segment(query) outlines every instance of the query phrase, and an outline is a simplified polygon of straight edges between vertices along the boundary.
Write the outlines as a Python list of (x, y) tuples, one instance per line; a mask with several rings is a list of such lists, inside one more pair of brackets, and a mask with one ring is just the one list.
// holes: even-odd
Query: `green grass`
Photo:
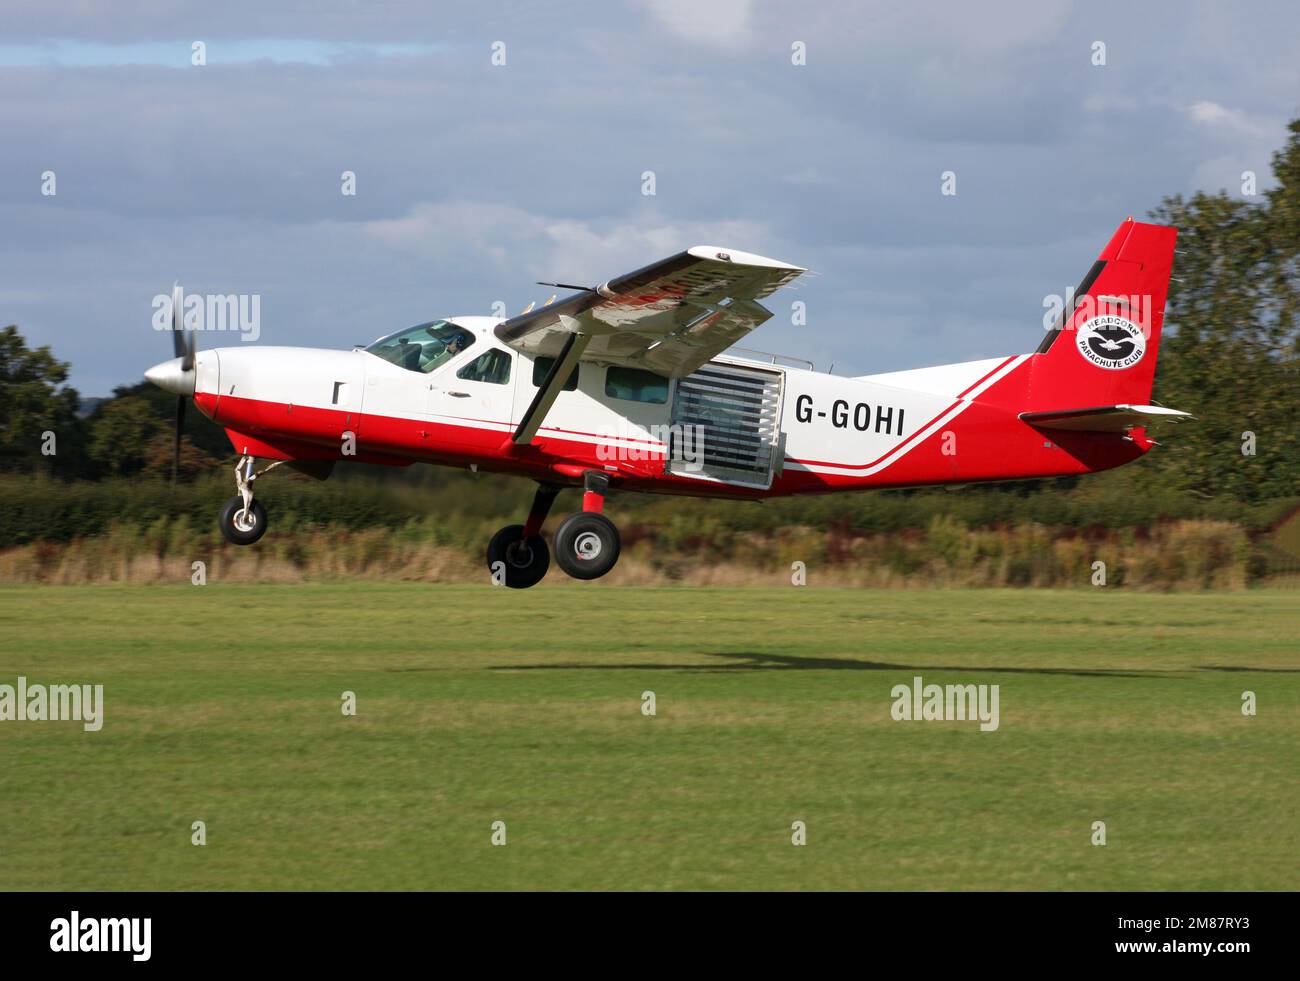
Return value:
[[(0, 683), (104, 683), (105, 727), (91, 734), (75, 723), (0, 722), (0, 879), (7, 889), (1296, 889), (1300, 835), (1300, 658), (1296, 654), (1300, 593), (1133, 595), (1114, 590), (898, 592), (802, 589), (541, 588), (525, 593), (482, 587), (353, 583), (309, 586), (0, 587)], [(893, 722), (889, 689), (918, 673), (928, 682), (1000, 684), (1001, 729), (984, 734), (974, 723)], [(341, 691), (357, 692), (359, 715), (341, 716)], [(1241, 693), (1257, 692), (1259, 716), (1241, 716)], [(789, 844), (793, 820), (807, 822), (807, 847)], [(508, 846), (491, 847), (491, 823), (507, 822)], [(192, 821), (207, 822), (207, 846), (190, 845)], [(1094, 820), (1107, 822), (1107, 846), (1089, 844)], [(657, 717), (639, 711), (644, 690), (657, 693)]]

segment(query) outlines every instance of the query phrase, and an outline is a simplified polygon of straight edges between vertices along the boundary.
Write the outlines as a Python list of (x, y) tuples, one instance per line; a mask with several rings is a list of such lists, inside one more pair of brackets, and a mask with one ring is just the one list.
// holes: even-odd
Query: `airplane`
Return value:
[(546, 283), (578, 292), (514, 317), (452, 316), (418, 324), (348, 351), (248, 345), (196, 351), (195, 329), (182, 323), (180, 296), (173, 294), (171, 329), (176, 357), (148, 369), (145, 379), (177, 396), (176, 457), (187, 401), (225, 430), (238, 457), (236, 491), (218, 515), (223, 536), (236, 545), (252, 545), (267, 531), (267, 510), (253, 494), (254, 481), (282, 463), (324, 480), (339, 459), (403, 467), (418, 462), (518, 475), (538, 484), (524, 523), (504, 526), (487, 543), (485, 558), (494, 583), (528, 589), (546, 576), (551, 558), (542, 527), (561, 489), (582, 488), (581, 509), (565, 518), (552, 536), (557, 564), (572, 578), (592, 581), (610, 572), (620, 555), (620, 533), (603, 511), (609, 490), (754, 500), (791, 495), (1074, 475), (1111, 469), (1141, 457), (1154, 445), (1147, 428), (1190, 416), (1150, 402), (1177, 230), (1128, 218), (1121, 223), (1037, 347), (1030, 353), (855, 377), (838, 376), (732, 346), (773, 315), (760, 302), (807, 271), (799, 266), (728, 248), (697, 246), (590, 288)]

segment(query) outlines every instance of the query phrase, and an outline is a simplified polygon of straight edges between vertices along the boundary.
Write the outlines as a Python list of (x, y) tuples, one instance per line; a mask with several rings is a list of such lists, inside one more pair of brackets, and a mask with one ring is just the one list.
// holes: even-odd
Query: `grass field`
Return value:
[[(1300, 592), (1134, 595), (1111, 590), (856, 591), (823, 589), (541, 588), (525, 593), (475, 586), (354, 585), (0, 587), (0, 683), (103, 683), (104, 729), (85, 733), (77, 722), (0, 722), (0, 879), (8, 889), (1297, 889), (1300, 846)], [(894, 722), (890, 688), (919, 674), (929, 683), (1000, 684), (1000, 729), (982, 733), (975, 722)], [(1242, 691), (1258, 694), (1258, 717), (1241, 715)], [(508, 845), (491, 846), (492, 821), (505, 821)], [(791, 846), (791, 823), (806, 822), (807, 846)], [(342, 691), (356, 692), (358, 715), (341, 715)], [(190, 844), (193, 821), (206, 821), (207, 846)], [(1106, 822), (1107, 845), (1091, 845), (1092, 822)], [(656, 692), (657, 716), (642, 715), (641, 694)]]

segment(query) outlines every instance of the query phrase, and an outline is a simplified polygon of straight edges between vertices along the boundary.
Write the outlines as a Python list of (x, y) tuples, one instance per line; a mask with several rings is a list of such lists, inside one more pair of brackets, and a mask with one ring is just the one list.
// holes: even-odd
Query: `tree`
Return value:
[(91, 426), (90, 457), (107, 472), (116, 475), (132, 475), (142, 470), (151, 456), (150, 447), (154, 440), (164, 434), (163, 426), (153, 409), (145, 400), (133, 396), (115, 399), (101, 406)]
[[(155, 435), (145, 448), (143, 454), (144, 462), (142, 473), (145, 477), (171, 479), (175, 458), (174, 430)], [(188, 436), (182, 436), (179, 466), (176, 471), (178, 479), (186, 481), (218, 472), (217, 460), (193, 444)]]
[(84, 427), (78, 417), (79, 397), (75, 390), (66, 386), (68, 364), (56, 360), (48, 346), (30, 349), (15, 325), (0, 330), (0, 468), (11, 470), (45, 470), (67, 474), (81, 470), (85, 463), (83, 444)]
[[(186, 415), (183, 431), (186, 440), (208, 457), (207, 466), (214, 466), (220, 461), (232, 457), (233, 449), (224, 429), (191, 406)], [(112, 398), (103, 403), (91, 417), (92, 423), (101, 411), (117, 400), (129, 398), (145, 402), (172, 439), (174, 425), (176, 396), (162, 390), (147, 382), (142, 381), (135, 384), (118, 386), (114, 389)]]
[(1225, 193), (1168, 197), (1153, 214), (1156, 220), (1179, 228), (1178, 250), (1170, 290), (1155, 395), (1161, 403), (1192, 412), (1198, 419), (1178, 428), (1156, 458), (1158, 465), (1172, 472), (1189, 489), (1206, 496), (1225, 494), (1246, 501), (1300, 494), (1295, 461), (1300, 450), (1300, 435), (1295, 428), (1297, 367), (1297, 300), (1300, 296), (1300, 122), (1292, 122), (1289, 143), (1273, 157), (1278, 185), (1259, 204), (1233, 199)]

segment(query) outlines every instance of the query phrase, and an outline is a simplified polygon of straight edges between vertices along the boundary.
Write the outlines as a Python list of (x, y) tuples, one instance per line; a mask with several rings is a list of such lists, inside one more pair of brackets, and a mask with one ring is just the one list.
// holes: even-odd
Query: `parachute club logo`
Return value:
[(1102, 315), (1089, 320), (1076, 329), (1076, 343), (1079, 351), (1090, 362), (1102, 368), (1113, 370), (1126, 369), (1139, 363), (1145, 354), (1146, 338), (1142, 330), (1131, 321), (1117, 315)]

